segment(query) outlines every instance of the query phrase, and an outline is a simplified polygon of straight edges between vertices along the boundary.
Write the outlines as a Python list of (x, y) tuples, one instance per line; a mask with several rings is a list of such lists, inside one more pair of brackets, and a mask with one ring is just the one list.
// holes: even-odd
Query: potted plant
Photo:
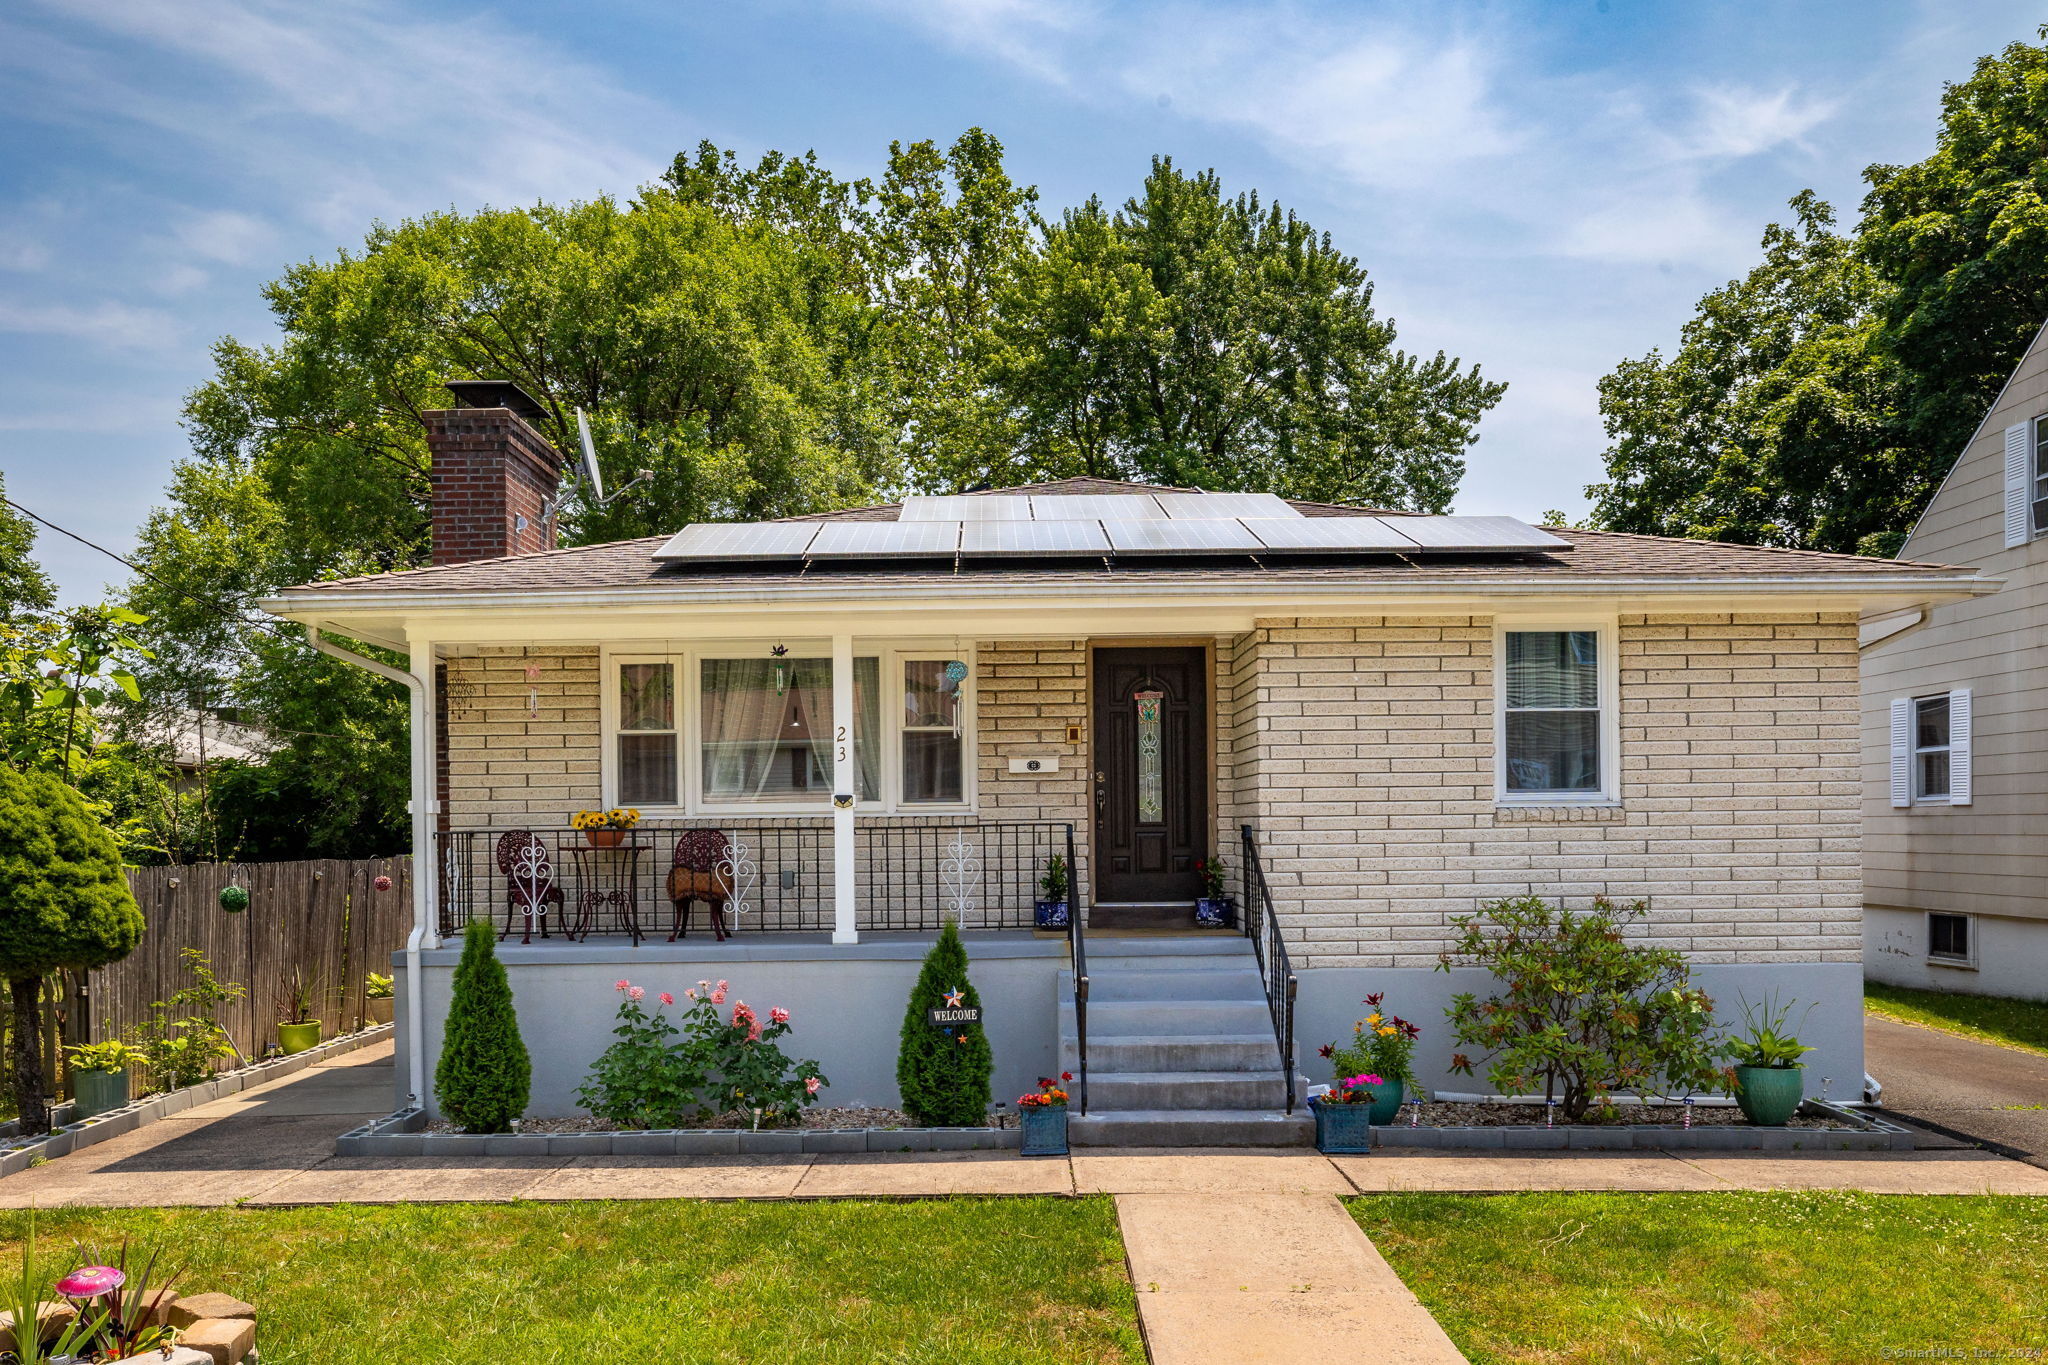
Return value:
[(1196, 861), (1196, 870), (1203, 891), (1196, 903), (1195, 917), (1198, 927), (1218, 928), (1229, 927), (1234, 923), (1235, 906), (1226, 889), (1226, 865), (1222, 857), (1212, 857)]
[(1775, 1127), (1783, 1126), (1799, 1109), (1804, 1097), (1804, 1068), (1799, 1058), (1811, 1050), (1787, 1031), (1788, 1008), (1767, 1000), (1760, 1008), (1744, 1004), (1744, 1029), (1729, 1039), (1725, 1053), (1734, 1064), (1735, 1094), (1740, 1109), (1753, 1125)]
[(73, 1121), (89, 1118), (125, 1106), (130, 1100), (130, 1067), (144, 1060), (142, 1053), (119, 1039), (76, 1045), (68, 1048), (70, 1072), (75, 1103)]
[(1064, 930), (1069, 927), (1069, 869), (1065, 855), (1055, 853), (1048, 858), (1046, 868), (1038, 882), (1042, 897), (1034, 902), (1034, 924), (1038, 930)]
[(394, 981), (392, 976), (373, 972), (365, 975), (365, 1007), (368, 1020), (376, 1024), (392, 1023), (394, 1006)]
[(1363, 1002), (1370, 1013), (1354, 1025), (1354, 1039), (1349, 1046), (1326, 1044), (1320, 1050), (1320, 1055), (1332, 1062), (1334, 1077), (1372, 1075), (1374, 1094), (1369, 1122), (1381, 1126), (1393, 1122), (1404, 1099), (1406, 1084), (1413, 1080), (1412, 1057), (1420, 1031), (1417, 1026), (1385, 1010), (1383, 991), (1368, 995)]
[[(1368, 1073), (1341, 1078), (1325, 1094), (1310, 1099), (1310, 1108), (1315, 1120), (1317, 1149), (1324, 1153), (1347, 1154), (1367, 1154), (1370, 1149), (1370, 1128), (1373, 1124), (1375, 1109), (1388, 1085), (1380, 1075)], [(1400, 1091), (1396, 1086), (1391, 1092), (1398, 1097)]]
[(287, 1055), (305, 1052), (321, 1043), (322, 1023), (319, 1017), (320, 990), (316, 980), (310, 981), (295, 969), (277, 995), (279, 1041), (282, 1052)]
[(572, 827), (581, 831), (590, 847), (613, 848), (620, 845), (626, 832), (634, 827), (640, 819), (640, 812), (631, 808), (613, 808), (608, 810), (588, 810), (576, 812), (572, 817)]
[(1037, 1091), (1022, 1096), (1017, 1100), (1022, 1138), (1021, 1154), (1027, 1156), (1064, 1155), (1068, 1153), (1068, 1093), (1061, 1085), (1072, 1080), (1072, 1074), (1063, 1072), (1059, 1081), (1044, 1077), (1039, 1078)]

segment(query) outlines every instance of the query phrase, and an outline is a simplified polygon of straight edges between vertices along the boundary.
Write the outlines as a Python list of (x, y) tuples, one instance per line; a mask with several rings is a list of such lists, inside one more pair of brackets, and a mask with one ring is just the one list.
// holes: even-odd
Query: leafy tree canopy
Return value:
[(1832, 211), (1808, 191), (1792, 200), (1796, 226), (1767, 228), (1761, 264), (1703, 300), (1668, 360), (1658, 351), (1623, 363), (1601, 382), (1608, 480), (1589, 488), (1596, 526), (1830, 550), (1894, 554), (2048, 312), (2048, 27), (2041, 45), (2018, 43), (1979, 61), (1970, 79), (1946, 88), (1936, 151), (1913, 166), (1869, 166), (1860, 221), (1850, 236), (1835, 232)]
[[(37, 531), (32, 522), (4, 502), (0, 502), (0, 624), (18, 625), (54, 608), (56, 601), (55, 585), (32, 554)], [(5, 495), (4, 477), (0, 477), (0, 497)]]

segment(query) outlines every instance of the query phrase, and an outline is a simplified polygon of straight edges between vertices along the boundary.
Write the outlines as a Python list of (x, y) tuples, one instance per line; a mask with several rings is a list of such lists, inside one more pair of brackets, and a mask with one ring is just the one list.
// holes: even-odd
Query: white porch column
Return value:
[(832, 637), (833, 699), (833, 760), (834, 920), (833, 943), (857, 943), (855, 870), (856, 852), (854, 819), (858, 785), (853, 740), (856, 711), (852, 636), (841, 634)]

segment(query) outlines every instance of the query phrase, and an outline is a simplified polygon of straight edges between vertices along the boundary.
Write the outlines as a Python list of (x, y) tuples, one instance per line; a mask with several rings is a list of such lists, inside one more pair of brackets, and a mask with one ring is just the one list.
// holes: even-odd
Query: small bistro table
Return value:
[(587, 846), (570, 849), (570, 856), (576, 872), (577, 919), (571, 937), (579, 941), (587, 940), (601, 911), (615, 909), (636, 948), (642, 936), (637, 916), (640, 857), (648, 850), (646, 845), (631, 841), (608, 847)]

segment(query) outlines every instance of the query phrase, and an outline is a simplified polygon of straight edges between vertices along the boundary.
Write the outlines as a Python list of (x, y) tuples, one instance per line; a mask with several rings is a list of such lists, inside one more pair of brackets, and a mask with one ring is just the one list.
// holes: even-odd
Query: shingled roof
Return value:
[[(652, 557), (666, 535), (519, 556), (308, 584), (286, 590), (284, 599), (327, 594), (517, 594), (687, 587), (698, 593), (728, 583), (758, 590), (782, 581), (816, 590), (823, 580), (963, 582), (999, 577), (1005, 585), (1112, 583), (1242, 583), (1274, 574), (1276, 555), (1163, 560), (1088, 560), (990, 565), (876, 559), (843, 566), (689, 567), (658, 563)], [(1288, 577), (1330, 583), (1440, 583), (1480, 587), (1489, 579), (1556, 578), (1561, 586), (1574, 580), (1727, 578), (1733, 580), (1881, 578), (1893, 581), (1949, 578), (1972, 572), (1956, 566), (1560, 527), (1572, 548), (1551, 551), (1416, 558), (1390, 553), (1331, 562), (1328, 558), (1286, 561)], [(980, 491), (989, 494), (1085, 495), (1196, 492), (1092, 477)], [(789, 521), (896, 521), (902, 505), (891, 503), (781, 519)], [(1404, 516), (1411, 513), (1287, 499), (1307, 517)]]

